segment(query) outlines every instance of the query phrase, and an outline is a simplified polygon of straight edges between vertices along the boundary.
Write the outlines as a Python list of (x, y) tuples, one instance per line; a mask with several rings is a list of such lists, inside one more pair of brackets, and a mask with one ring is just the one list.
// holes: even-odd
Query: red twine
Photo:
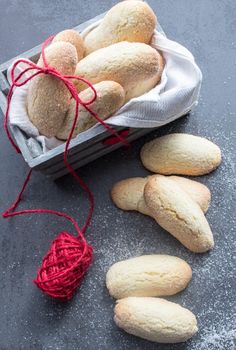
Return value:
[[(8, 126), (10, 104), (14, 88), (23, 86), (34, 77), (40, 74), (49, 74), (61, 80), (69, 90), (72, 98), (76, 101), (75, 117), (73, 123), (70, 133), (65, 145), (64, 158), (64, 163), (71, 174), (87, 193), (89, 198), (90, 207), (87, 219), (82, 229), (78, 225), (74, 219), (65, 213), (47, 209), (39, 209), (14, 211), (20, 202), (24, 191), (31, 177), (32, 170), (30, 170), (23, 184), (22, 188), (15, 201), (2, 215), (6, 218), (24, 214), (41, 213), (51, 214), (65, 218), (73, 224), (78, 236), (75, 237), (66, 232), (62, 232), (54, 239), (48, 252), (44, 258), (41, 267), (38, 271), (37, 278), (33, 281), (42, 291), (49, 295), (62, 301), (71, 299), (81, 282), (91, 263), (93, 254), (93, 249), (86, 241), (84, 234), (90, 222), (92, 216), (94, 205), (94, 198), (92, 193), (86, 184), (77, 174), (68, 161), (68, 155), (70, 143), (79, 115), (79, 105), (82, 105), (100, 123), (120, 141), (127, 145), (129, 145), (125, 139), (101, 119), (89, 107), (97, 98), (96, 90), (90, 82), (83, 78), (78, 76), (65, 76), (55, 69), (47, 64), (45, 53), (45, 48), (52, 40), (54, 36), (50, 36), (44, 43), (42, 47), (42, 56), (44, 67), (40, 67), (32, 62), (22, 59), (17, 60), (14, 64), (11, 73), (11, 77), (12, 83), (7, 98), (7, 106), (4, 124), (4, 128), (11, 143), (17, 153), (21, 153), (19, 148), (15, 143), (9, 131)], [(78, 95), (77, 91), (70, 79), (75, 79), (85, 82), (93, 91), (94, 95), (90, 101), (82, 101)], [(15, 71), (20, 62), (28, 66), (15, 78)], [(27, 72), (34, 71), (33, 74), (20, 81)]]

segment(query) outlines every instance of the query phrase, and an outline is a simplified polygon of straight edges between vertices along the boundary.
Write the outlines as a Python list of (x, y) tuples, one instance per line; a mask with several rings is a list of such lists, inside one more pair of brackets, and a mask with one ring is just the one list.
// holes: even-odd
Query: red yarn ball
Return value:
[(93, 249), (86, 241), (82, 241), (66, 232), (61, 232), (54, 240), (51, 245), (50, 249), (44, 258), (41, 267), (38, 272), (37, 277), (34, 282), (40, 289), (48, 295), (63, 301), (67, 301), (72, 298), (76, 290), (80, 285), (84, 276), (88, 269), (91, 263), (93, 254)]

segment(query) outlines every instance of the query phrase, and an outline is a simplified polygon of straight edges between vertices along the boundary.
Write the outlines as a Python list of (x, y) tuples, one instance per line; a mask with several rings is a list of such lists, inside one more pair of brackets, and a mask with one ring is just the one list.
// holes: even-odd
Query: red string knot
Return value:
[(47, 75), (50, 74), (52, 74), (52, 69), (48, 67), (47, 67), (43, 69), (43, 73)]

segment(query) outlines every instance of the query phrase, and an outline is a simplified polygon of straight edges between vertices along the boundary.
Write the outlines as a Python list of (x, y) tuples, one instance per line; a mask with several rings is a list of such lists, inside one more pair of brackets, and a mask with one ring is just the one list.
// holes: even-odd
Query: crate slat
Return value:
[[(93, 152), (88, 154), (84, 153), (82, 158), (79, 154), (78, 156), (73, 159), (69, 158), (70, 162), (74, 169), (78, 169), (95, 160), (111, 152), (120, 148), (120, 144), (115, 144), (115, 145), (97, 148), (97, 151), (93, 150)], [(49, 172), (44, 172), (54, 180), (65, 175), (69, 173), (68, 169), (60, 163), (59, 162), (58, 167), (53, 168), (49, 168)], [(131, 142), (144, 135), (150, 132), (150, 130), (144, 129), (140, 129), (139, 131), (128, 137), (125, 137), (127, 141)], [(55, 170), (52, 173), (51, 170)]]

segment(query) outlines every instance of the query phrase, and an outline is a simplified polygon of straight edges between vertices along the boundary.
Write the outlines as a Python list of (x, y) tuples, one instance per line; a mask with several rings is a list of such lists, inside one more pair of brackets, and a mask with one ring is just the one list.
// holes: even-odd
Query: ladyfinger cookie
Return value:
[(163, 343), (178, 343), (186, 341), (195, 335), (198, 330), (196, 316), (190, 311), (177, 304), (160, 298), (144, 297), (129, 297), (124, 299), (118, 300), (114, 310), (114, 320), (116, 325), (128, 333), (154, 342)]
[(84, 42), (80, 34), (76, 31), (72, 29), (67, 29), (58, 33), (54, 38), (52, 42), (68, 42), (72, 44), (76, 49), (78, 58), (78, 62), (79, 61), (84, 57), (85, 51), (85, 47)]
[[(60, 130), (70, 104), (71, 95), (64, 83), (54, 76), (47, 74), (41, 74), (36, 76), (30, 81), (27, 98), (27, 107), (29, 118), (31, 121), (37, 128), (40, 134), (50, 137), (56, 136), (58, 130)], [(45, 49), (45, 54), (48, 65), (53, 67), (65, 75), (72, 75), (74, 74), (77, 62), (77, 53), (75, 48), (71, 43), (65, 42), (55, 42)], [(41, 56), (38, 63), (39, 67), (44, 65), (42, 58)]]
[(112, 44), (123, 41), (134, 42), (140, 42), (148, 44), (150, 43), (157, 21), (155, 14), (146, 2), (133, 0), (119, 2), (108, 11), (99, 25), (85, 36), (86, 55), (101, 48), (106, 47)]
[(177, 257), (168, 255), (145, 255), (118, 262), (111, 266), (106, 275), (106, 285), (111, 296), (117, 299), (133, 296), (139, 297), (152, 296), (164, 296), (173, 295), (185, 289), (190, 281), (192, 276), (192, 271), (190, 266), (183, 260)]
[[(96, 99), (89, 107), (93, 112), (97, 114), (100, 119), (105, 120), (118, 110), (124, 103), (125, 98), (125, 94), (124, 90), (121, 85), (113, 81), (104, 81), (94, 85), (97, 95)], [(72, 137), (76, 136), (80, 133), (90, 128), (97, 123), (97, 121), (84, 106), (80, 105), (79, 108), (79, 115)], [(74, 121), (76, 104), (74, 100), (72, 100), (69, 109), (62, 125), (56, 136), (59, 139), (66, 140), (69, 135)], [(94, 95), (94, 93), (90, 87), (79, 94), (79, 98), (83, 101), (89, 101)]]
[[(81, 60), (77, 65), (75, 74), (87, 79), (94, 84), (106, 80), (111, 80), (120, 84), (124, 89), (126, 93), (126, 101), (130, 100), (131, 98), (139, 96), (150, 90), (160, 81), (164, 65), (164, 61), (160, 53), (149, 45), (142, 43), (134, 43), (123, 41), (98, 50), (93, 52)], [(74, 81), (79, 93), (86, 88), (85, 84), (78, 81)]]
[(212, 233), (208, 223), (201, 209), (181, 187), (176, 185), (174, 181), (164, 176), (157, 176), (150, 179), (145, 186), (144, 191), (144, 199), (152, 215), (160, 226), (161, 226), (170, 233), (177, 239), (187, 248), (192, 251), (198, 253), (203, 253), (213, 248), (214, 242)]
[(152, 141), (147, 143), (142, 147), (140, 156), (143, 164), (147, 169), (156, 173), (167, 175), (175, 174), (184, 175), (203, 175), (209, 173), (218, 167), (221, 162), (221, 152), (218, 146), (206, 139), (201, 137), (187, 134), (176, 133), (157, 138)]

